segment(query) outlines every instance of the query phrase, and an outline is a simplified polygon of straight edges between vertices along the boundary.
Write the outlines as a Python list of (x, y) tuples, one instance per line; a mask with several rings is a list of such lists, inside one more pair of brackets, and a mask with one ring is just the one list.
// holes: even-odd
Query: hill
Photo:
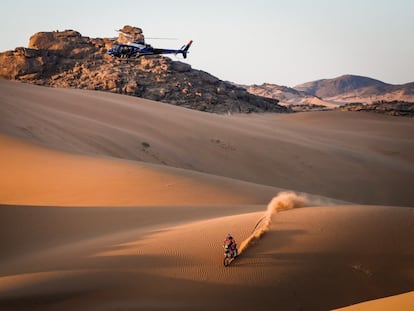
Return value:
[(310, 82), (295, 86), (294, 89), (304, 92), (308, 94), (322, 98), (329, 101), (334, 101), (342, 103), (359, 102), (368, 103), (372, 103), (376, 101), (414, 101), (414, 82), (400, 85), (396, 85), (388, 84), (378, 80), (367, 77), (352, 75), (345, 75), (331, 79), (324, 79)]
[(260, 85), (245, 86), (250, 93), (261, 96), (277, 99), (279, 103), (296, 111), (323, 110), (335, 109), (341, 107), (341, 110), (364, 111), (371, 111), (398, 116), (410, 116), (414, 115), (414, 82), (401, 85), (394, 85), (385, 83), (381, 81), (366, 77), (353, 75), (345, 75), (332, 79), (324, 79), (305, 83), (291, 88), (267, 83)]
[(116, 41), (108, 38), (91, 38), (82, 36), (79, 32), (72, 30), (65, 31), (39, 32), (30, 37), (28, 48), (19, 47), (14, 50), (0, 53), (0, 77), (46, 86), (100, 90), (140, 97), (186, 107), (198, 110), (218, 113), (239, 112), (290, 112), (287, 108), (279, 105), (277, 100), (252, 95), (244, 89), (219, 79), (206, 72), (194, 69), (188, 64), (160, 56), (144, 56), (134, 60), (117, 60), (105, 53)]
[(369, 87), (373, 90), (384, 90), (387, 84), (378, 80), (366, 77), (353, 75), (344, 75), (339, 77), (331, 79), (323, 79), (305, 83), (300, 85), (295, 86), (294, 89), (316, 96), (324, 98), (331, 97), (341, 94), (354, 91), (362, 88)]
[(276, 99), (278, 100), (280, 104), (290, 108), (295, 111), (323, 110), (336, 108), (339, 105), (324, 100), (316, 96), (289, 87), (276, 85), (276, 84), (265, 83), (261, 85), (251, 85), (246, 87), (247, 91), (252, 94), (266, 97)]

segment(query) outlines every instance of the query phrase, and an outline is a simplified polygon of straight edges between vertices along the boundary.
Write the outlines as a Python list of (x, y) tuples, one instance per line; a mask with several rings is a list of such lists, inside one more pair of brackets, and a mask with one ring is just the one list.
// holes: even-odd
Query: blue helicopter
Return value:
[[(171, 49), (153, 48), (150, 44), (146, 44), (143, 38), (137, 41), (128, 42), (124, 44), (116, 44), (106, 52), (113, 57), (122, 58), (126, 58), (128, 59), (133, 58), (137, 58), (141, 56), (148, 55), (175, 54), (182, 54), (184, 58), (186, 58), (190, 47), (193, 41), (191, 40), (185, 45), (184, 45), (179, 49)], [(130, 35), (123, 33), (124, 36), (131, 37)]]

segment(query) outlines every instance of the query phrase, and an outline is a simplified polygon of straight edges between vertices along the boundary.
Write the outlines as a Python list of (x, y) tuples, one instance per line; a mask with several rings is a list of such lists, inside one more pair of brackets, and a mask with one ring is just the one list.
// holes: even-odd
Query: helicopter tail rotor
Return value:
[(185, 60), (187, 58), (187, 54), (190, 47), (193, 42), (191, 39), (188, 44), (184, 46), (179, 50), (182, 50), (182, 53)]

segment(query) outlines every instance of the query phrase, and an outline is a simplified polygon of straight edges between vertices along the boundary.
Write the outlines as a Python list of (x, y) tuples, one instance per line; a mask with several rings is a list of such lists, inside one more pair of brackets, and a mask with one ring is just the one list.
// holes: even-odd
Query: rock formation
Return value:
[(118, 30), (119, 33), (118, 42), (122, 43), (126, 43), (131, 41), (134, 42), (138, 42), (143, 41), (145, 40), (142, 29), (141, 28), (135, 27), (129, 25), (125, 25), (123, 28)]
[[(91, 38), (82, 36), (79, 32), (72, 30), (65, 31), (40, 32), (33, 35), (30, 39), (28, 48), (19, 47), (14, 50), (0, 53), (0, 77), (47, 86), (76, 88), (106, 91), (141, 97), (208, 112), (222, 113), (235, 112), (290, 112), (288, 108), (278, 105), (278, 100), (261, 97), (248, 93), (245, 89), (219, 79), (206, 72), (194, 69), (188, 64), (170, 59), (162, 56), (145, 56), (132, 60), (117, 60), (106, 54), (107, 50), (116, 42), (108, 38)], [(137, 37), (142, 35), (142, 30), (135, 27), (125, 26), (120, 31)]]
[(340, 111), (360, 111), (373, 112), (385, 114), (395, 116), (403, 116), (414, 117), (414, 103), (407, 102), (393, 101), (379, 101), (371, 104), (357, 103), (350, 103), (340, 107)]

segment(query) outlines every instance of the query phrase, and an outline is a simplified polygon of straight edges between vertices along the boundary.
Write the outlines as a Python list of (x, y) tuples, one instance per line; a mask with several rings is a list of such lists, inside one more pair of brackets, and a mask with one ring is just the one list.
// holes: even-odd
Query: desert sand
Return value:
[[(290, 114), (236, 115), (214, 115), (127, 96), (92, 91), (49, 88), (0, 80), (0, 310), (214, 310), (232, 308), (239, 310), (326, 310), (348, 307), (350, 311), (391, 306), (399, 310), (410, 310), (414, 304), (414, 252), (412, 247), (414, 234), (414, 120), (366, 113), (340, 112), (319, 112)], [(235, 236), (242, 252), (228, 268), (223, 267), (222, 239), (229, 231)]]

